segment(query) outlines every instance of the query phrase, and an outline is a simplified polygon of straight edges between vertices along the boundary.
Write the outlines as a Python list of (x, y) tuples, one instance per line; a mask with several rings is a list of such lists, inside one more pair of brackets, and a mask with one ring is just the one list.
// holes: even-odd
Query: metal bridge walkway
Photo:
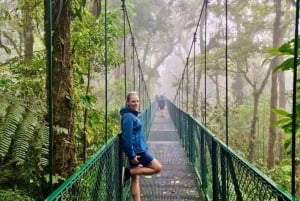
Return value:
[(200, 201), (200, 193), (198, 192), (192, 167), (180, 142), (179, 136), (167, 110), (166, 109), (164, 117), (160, 117), (159, 111), (156, 112), (151, 128), (148, 139), (148, 143), (150, 150), (158, 160), (162, 163), (163, 167), (162, 171), (159, 174), (151, 176), (141, 176), (141, 199), (144, 201), (194, 201)]

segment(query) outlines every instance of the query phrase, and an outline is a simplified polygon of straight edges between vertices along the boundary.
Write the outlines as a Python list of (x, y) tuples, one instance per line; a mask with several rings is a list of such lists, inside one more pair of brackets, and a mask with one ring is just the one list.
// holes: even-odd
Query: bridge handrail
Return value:
[[(115, 136), (111, 139), (95, 153), (92, 157), (67, 179), (54, 191), (44, 200), (51, 201), (58, 200), (62, 201), (81, 200), (89, 200), (93, 201), (100, 200), (107, 200), (114, 201), (127, 200), (130, 196), (126, 190), (122, 189), (120, 181), (121, 179), (121, 168), (126, 164), (124, 154), (121, 150), (121, 142), (119, 139), (120, 134)], [(152, 121), (157, 107), (154, 101), (149, 107), (142, 112), (139, 116), (142, 122), (145, 135), (148, 137)]]
[(177, 106), (168, 100), (167, 103), (170, 115), (178, 131), (178, 133), (192, 165), (197, 176), (197, 182), (205, 197), (205, 200), (212, 200), (216, 201), (221, 200), (237, 200), (241, 201), (250, 200), (248, 201), (259, 200), (296, 201), (297, 199), (254, 166), (241, 156), (234, 151), (215, 136), (205, 127), (189, 114), (176, 107)]

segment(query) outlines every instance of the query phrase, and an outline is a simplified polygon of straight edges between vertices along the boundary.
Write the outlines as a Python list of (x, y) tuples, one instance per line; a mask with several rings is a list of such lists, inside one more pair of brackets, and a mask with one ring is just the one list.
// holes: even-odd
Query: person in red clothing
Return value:
[(139, 98), (136, 92), (131, 92), (127, 94), (126, 101), (126, 105), (120, 109), (121, 118), (121, 124), (122, 132), (121, 137), (122, 141), (123, 149), (129, 161), (130, 168), (122, 168), (122, 185), (131, 178), (131, 191), (134, 201), (140, 201), (140, 186), (139, 175), (152, 175), (161, 172), (162, 166), (158, 160), (153, 157), (149, 150), (144, 138), (144, 132), (143, 134), (142, 124), (138, 117)]

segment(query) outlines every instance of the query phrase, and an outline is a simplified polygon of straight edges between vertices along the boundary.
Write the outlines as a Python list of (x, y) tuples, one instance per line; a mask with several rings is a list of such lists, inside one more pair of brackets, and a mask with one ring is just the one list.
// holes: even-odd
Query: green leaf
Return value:
[(277, 56), (292, 55), (289, 53), (280, 51), (279, 48), (274, 48), (272, 49), (271, 49), (267, 52), (270, 54), (276, 56)]
[(1, 135), (0, 142), (0, 157), (4, 157), (7, 154), (13, 138), (16, 132), (18, 126), (21, 121), (22, 121), (23, 117), (24, 116), (22, 116), (25, 110), (25, 108), (17, 104), (15, 105), (11, 105), (8, 110), (7, 115), (4, 122), (3, 127), (0, 128), (0, 137)]
[[(294, 65), (294, 58), (292, 57), (287, 59), (284, 61), (284, 62), (279, 65), (280, 66), (275, 67), (274, 71), (282, 70), (283, 71), (289, 70), (293, 69)], [(299, 62), (298, 60), (298, 64), (299, 66)]]
[(276, 114), (278, 115), (285, 116), (291, 116), (291, 114), (283, 109), (273, 109), (272, 111)]
[(285, 125), (291, 123), (291, 118), (287, 117), (283, 117), (285, 118), (282, 118), (274, 122), (274, 126), (278, 126)]
[(284, 44), (280, 47), (279, 48), (278, 50), (283, 53), (287, 55), (293, 55), (294, 53), (293, 47), (292, 47), (290, 43), (286, 43)]

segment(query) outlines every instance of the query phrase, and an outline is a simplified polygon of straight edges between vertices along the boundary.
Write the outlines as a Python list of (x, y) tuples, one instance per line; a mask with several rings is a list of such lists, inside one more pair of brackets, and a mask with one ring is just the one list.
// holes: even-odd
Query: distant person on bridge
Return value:
[(158, 160), (153, 157), (148, 148), (145, 141), (144, 136), (142, 125), (140, 119), (138, 118), (139, 98), (137, 92), (129, 92), (126, 97), (126, 104), (122, 107), (120, 111), (121, 117), (121, 126), (122, 132), (121, 136), (123, 148), (124, 151), (129, 160), (130, 168), (122, 168), (122, 186), (131, 176), (131, 191), (134, 201), (140, 201), (140, 184), (139, 175), (152, 175), (161, 172), (162, 166)]
[(163, 95), (161, 95), (158, 100), (158, 105), (160, 112), (160, 117), (164, 117), (165, 103), (165, 99)]

